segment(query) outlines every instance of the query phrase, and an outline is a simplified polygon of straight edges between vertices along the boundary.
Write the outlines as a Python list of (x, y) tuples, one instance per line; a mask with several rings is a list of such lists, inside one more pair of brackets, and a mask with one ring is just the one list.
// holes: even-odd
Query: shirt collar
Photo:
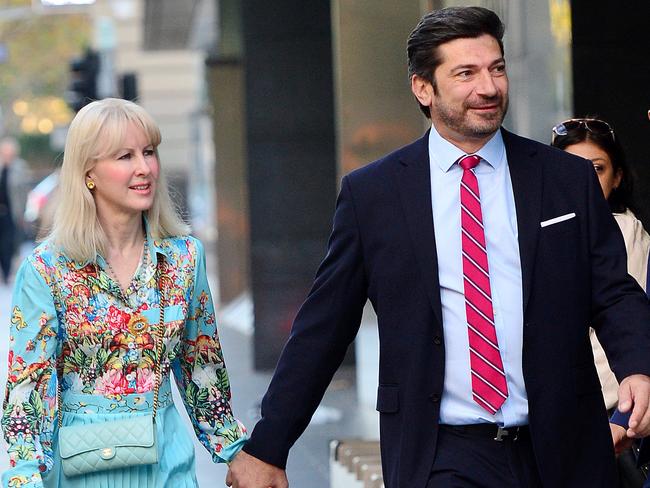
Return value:
[[(435, 164), (444, 172), (448, 172), (456, 162), (462, 157), (466, 155), (466, 153), (441, 136), (432, 123), (429, 139), (429, 152), (431, 164)], [(499, 129), (488, 141), (488, 142), (475, 153), (492, 168), (497, 169), (504, 159), (505, 147), (500, 129)]]

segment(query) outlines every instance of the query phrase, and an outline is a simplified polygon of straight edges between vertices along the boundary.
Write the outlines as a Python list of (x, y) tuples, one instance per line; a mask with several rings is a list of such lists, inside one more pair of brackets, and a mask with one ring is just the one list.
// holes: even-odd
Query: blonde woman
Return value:
[[(2, 476), (3, 487), (197, 487), (192, 441), (175, 409), (170, 389), (170, 371), (174, 376), (200, 442), (211, 452), (214, 462), (227, 462), (239, 451), (246, 439), (245, 429), (233, 416), (230, 404), (230, 389), (217, 332), (212, 301), (206, 276), (204, 252), (200, 241), (188, 235), (189, 230), (173, 209), (156, 150), (162, 139), (157, 125), (141, 107), (126, 100), (106, 99), (89, 104), (78, 113), (69, 128), (60, 180), (59, 203), (49, 237), (24, 261), (16, 277), (11, 321), (9, 369), (2, 425), (9, 448), (10, 468)], [(100, 453), (108, 462), (81, 474), (70, 474), (60, 451), (65, 428), (81, 425), (88, 429), (84, 439), (93, 438), (97, 424), (102, 430), (126, 420), (153, 414), (153, 403), (157, 404), (154, 426), (157, 462), (114, 467), (115, 450), (122, 454), (133, 446), (102, 449)], [(88, 455), (73, 445), (71, 456)]]

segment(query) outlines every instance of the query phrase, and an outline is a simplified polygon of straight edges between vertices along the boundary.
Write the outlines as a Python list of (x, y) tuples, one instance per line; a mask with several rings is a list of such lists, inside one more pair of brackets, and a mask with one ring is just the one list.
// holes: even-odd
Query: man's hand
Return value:
[(625, 413), (632, 410), (628, 425), (627, 436), (631, 438), (641, 438), (650, 435), (650, 377), (640, 374), (636, 374), (626, 377), (621, 383), (618, 390), (618, 408), (621, 412)]
[(226, 486), (234, 488), (288, 488), (288, 482), (285, 471), (273, 465), (266, 463), (243, 451), (240, 451), (231, 463), (226, 478)]
[(615, 453), (617, 456), (631, 447), (633, 442), (632, 438), (627, 437), (625, 428), (619, 425), (610, 422), (610, 427)]

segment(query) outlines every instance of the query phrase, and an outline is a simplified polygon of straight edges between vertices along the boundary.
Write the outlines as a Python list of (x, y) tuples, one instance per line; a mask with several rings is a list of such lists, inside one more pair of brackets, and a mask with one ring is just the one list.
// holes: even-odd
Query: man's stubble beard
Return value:
[(449, 107), (439, 98), (435, 99), (432, 109), (443, 124), (455, 132), (469, 138), (476, 139), (484, 138), (493, 134), (500, 128), (508, 109), (509, 101), (507, 94), (499, 97), (500, 101), (499, 106), (504, 108), (494, 115), (489, 114), (485, 117), (479, 116), (480, 122), (470, 122), (466, 120), (470, 109), (471, 104), (464, 103), (461, 112)]

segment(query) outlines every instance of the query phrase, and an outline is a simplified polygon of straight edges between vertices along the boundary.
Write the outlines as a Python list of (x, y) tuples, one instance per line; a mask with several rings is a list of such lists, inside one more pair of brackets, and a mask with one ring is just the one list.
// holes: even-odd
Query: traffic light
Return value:
[(83, 107), (92, 101), (98, 99), (97, 86), (97, 80), (100, 67), (99, 55), (95, 51), (88, 49), (82, 57), (74, 59), (70, 62), (70, 75), (71, 79), (65, 97), (68, 104), (74, 111), (78, 111)]

